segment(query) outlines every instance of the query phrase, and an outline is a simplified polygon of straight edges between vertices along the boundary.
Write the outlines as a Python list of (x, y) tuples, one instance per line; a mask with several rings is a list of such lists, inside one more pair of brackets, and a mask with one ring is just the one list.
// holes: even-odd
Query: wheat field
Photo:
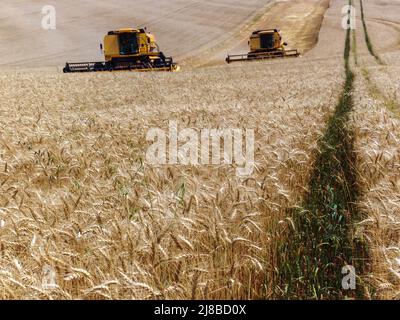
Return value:
[[(0, 75), (0, 257), (0, 299), (301, 299), (400, 299), (400, 162), (398, 148), (400, 137), (399, 57), (398, 28), (400, 21), (395, 0), (363, 1), (363, 18), (360, 0), (338, 0), (311, 1), (304, 6), (304, 16), (308, 17), (312, 2), (317, 6), (312, 20), (303, 20), (304, 37), (291, 36), (295, 45), (313, 47), (299, 58), (227, 65), (220, 63), (199, 68), (184, 68), (178, 73), (150, 73), (116, 72), (65, 75), (52, 65), (37, 69), (5, 67)], [(150, 129), (157, 128), (167, 132), (171, 121), (176, 121), (180, 129), (251, 129), (255, 132), (254, 172), (246, 178), (235, 175), (237, 164), (205, 165), (151, 165), (145, 159), (150, 143), (146, 138)], [(240, 23), (249, 22), (266, 3), (254, 0), (251, 7), (242, 7), (234, 0), (233, 5), (224, 8)], [(362, 268), (357, 269), (357, 292), (341, 291), (342, 266), (361, 262)], [(357, 29), (345, 32), (341, 24), (343, 6), (350, 3), (357, 9)], [(199, 50), (206, 38), (199, 38), (177, 55)], [(233, 23), (227, 18), (206, 36), (218, 35)], [(304, 1), (288, 1), (271, 9), (273, 13), (282, 6), (298, 10)], [(192, 4), (170, 15), (186, 19), (185, 10), (196, 13), (199, 8)], [(284, 16), (277, 22), (295, 24), (290, 16)], [(32, 61), (38, 62), (42, 53), (32, 51)], [(322, 24), (312, 28), (317, 11)], [(241, 49), (243, 40), (241, 34), (227, 40), (237, 40)], [(166, 36), (178, 26), (174, 24), (161, 33)], [(213, 53), (213, 59), (224, 54), (225, 47)], [(56, 52), (43, 60), (62, 59)], [(270, 17), (266, 14), (256, 25), (261, 25)], [(196, 28), (202, 28), (204, 20), (196, 22)], [(7, 3), (7, 10), (13, 11), (13, 3)], [(176, 51), (175, 41), (168, 47)], [(383, 34), (389, 35), (380, 43)]]
[[(105, 298), (112, 299), (137, 298), (188, 298), (243, 299), (269, 296), (272, 288), (262, 285), (266, 277), (272, 282), (274, 270), (274, 247), (282, 229), (290, 227), (290, 218), (284, 215), (286, 209), (296, 204), (304, 191), (311, 164), (316, 139), (336, 101), (342, 69), (333, 60), (330, 67), (303, 62), (297, 68), (291, 85), (293, 91), (282, 94), (287, 83), (279, 65), (260, 70), (255, 65), (246, 70), (234, 68), (228, 71), (220, 68), (174, 75), (125, 75), (119, 74), (67, 76), (42, 73), (38, 83), (36, 74), (18, 74), (3, 76), (1, 80), (1, 92), (7, 103), (1, 103), (2, 154), (1, 171), (2, 190), (1, 201), (1, 265), (6, 266), (0, 277), (3, 288), (1, 298)], [(256, 135), (256, 174), (246, 180), (235, 178), (233, 167), (152, 167), (144, 163), (145, 138), (148, 128), (167, 125), (169, 120), (177, 120), (179, 126), (198, 128), (254, 128)], [(58, 287), (51, 290), (41, 291), (43, 265), (50, 265), (57, 271)], [(307, 102), (298, 93), (306, 88), (314, 98)], [(317, 73), (322, 77), (332, 76), (322, 83), (313, 76)], [(252, 86), (246, 81), (237, 82), (238, 78), (253, 79)], [(21, 106), (19, 110), (10, 110), (10, 104)], [(274, 79), (266, 88), (264, 78)], [(234, 103), (226, 103), (232, 95), (236, 97)], [(157, 89), (162, 82), (163, 92)]]

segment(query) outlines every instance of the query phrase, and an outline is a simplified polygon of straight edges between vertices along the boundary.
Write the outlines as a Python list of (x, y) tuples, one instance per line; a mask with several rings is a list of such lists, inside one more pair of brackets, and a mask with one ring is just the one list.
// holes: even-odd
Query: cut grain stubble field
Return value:
[(146, 141), (152, 142), (146, 152), (146, 164), (155, 166), (166, 165), (184, 165), (188, 166), (209, 165), (217, 166), (226, 165), (233, 165), (237, 166), (235, 174), (239, 177), (250, 177), (254, 170), (254, 157), (255, 135), (253, 129), (226, 128), (220, 129), (216, 129), (204, 128), (200, 130), (196, 130), (192, 128), (179, 129), (176, 121), (169, 121), (169, 128), (167, 132), (159, 128), (151, 128), (146, 135)]

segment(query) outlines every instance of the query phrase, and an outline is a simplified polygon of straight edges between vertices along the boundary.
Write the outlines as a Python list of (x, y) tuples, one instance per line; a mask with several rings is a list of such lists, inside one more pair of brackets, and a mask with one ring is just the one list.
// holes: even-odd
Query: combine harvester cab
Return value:
[(64, 73), (83, 72), (118, 71), (126, 70), (141, 71), (179, 71), (179, 66), (174, 62), (172, 57), (166, 57), (159, 49), (158, 45), (156, 44), (154, 35), (148, 33), (143, 29), (127, 29), (121, 29), (114, 31), (110, 31), (104, 38), (104, 50), (102, 44), (99, 46), (104, 53), (105, 61), (97, 62), (87, 62), (67, 63), (63, 70)]
[(226, 58), (226, 62), (229, 63), (241, 61), (246, 61), (263, 60), (276, 58), (297, 57), (301, 56), (297, 49), (291, 50), (286, 50), (287, 43), (282, 41), (282, 36), (280, 31), (276, 29), (269, 29), (267, 30), (261, 30), (253, 32), (248, 43), (250, 48), (250, 52), (246, 54), (230, 55)]

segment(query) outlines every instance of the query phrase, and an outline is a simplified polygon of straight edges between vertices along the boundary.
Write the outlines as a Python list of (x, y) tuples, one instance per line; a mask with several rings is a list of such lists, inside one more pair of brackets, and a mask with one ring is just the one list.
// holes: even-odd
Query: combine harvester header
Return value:
[(227, 63), (242, 61), (263, 60), (276, 58), (295, 57), (301, 56), (297, 49), (291, 50), (286, 50), (287, 43), (282, 41), (282, 36), (280, 31), (276, 29), (269, 29), (267, 30), (261, 30), (253, 32), (248, 43), (250, 48), (250, 52), (246, 54), (234, 55), (229, 55), (226, 59)]
[(100, 48), (104, 53), (105, 61), (95, 62), (88, 62), (66, 63), (63, 73), (82, 72), (120, 71), (122, 70), (145, 71), (179, 71), (179, 66), (174, 62), (172, 57), (167, 57), (160, 51), (153, 34), (147, 33), (145, 29), (135, 29), (127, 28), (108, 32), (104, 39), (104, 51), (101, 43)]

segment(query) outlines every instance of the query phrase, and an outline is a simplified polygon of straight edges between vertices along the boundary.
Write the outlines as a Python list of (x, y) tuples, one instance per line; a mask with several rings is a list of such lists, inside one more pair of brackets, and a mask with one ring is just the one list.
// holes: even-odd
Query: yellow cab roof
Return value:
[(139, 29), (127, 28), (122, 28), (112, 31), (115, 33), (136, 33), (141, 31)]

